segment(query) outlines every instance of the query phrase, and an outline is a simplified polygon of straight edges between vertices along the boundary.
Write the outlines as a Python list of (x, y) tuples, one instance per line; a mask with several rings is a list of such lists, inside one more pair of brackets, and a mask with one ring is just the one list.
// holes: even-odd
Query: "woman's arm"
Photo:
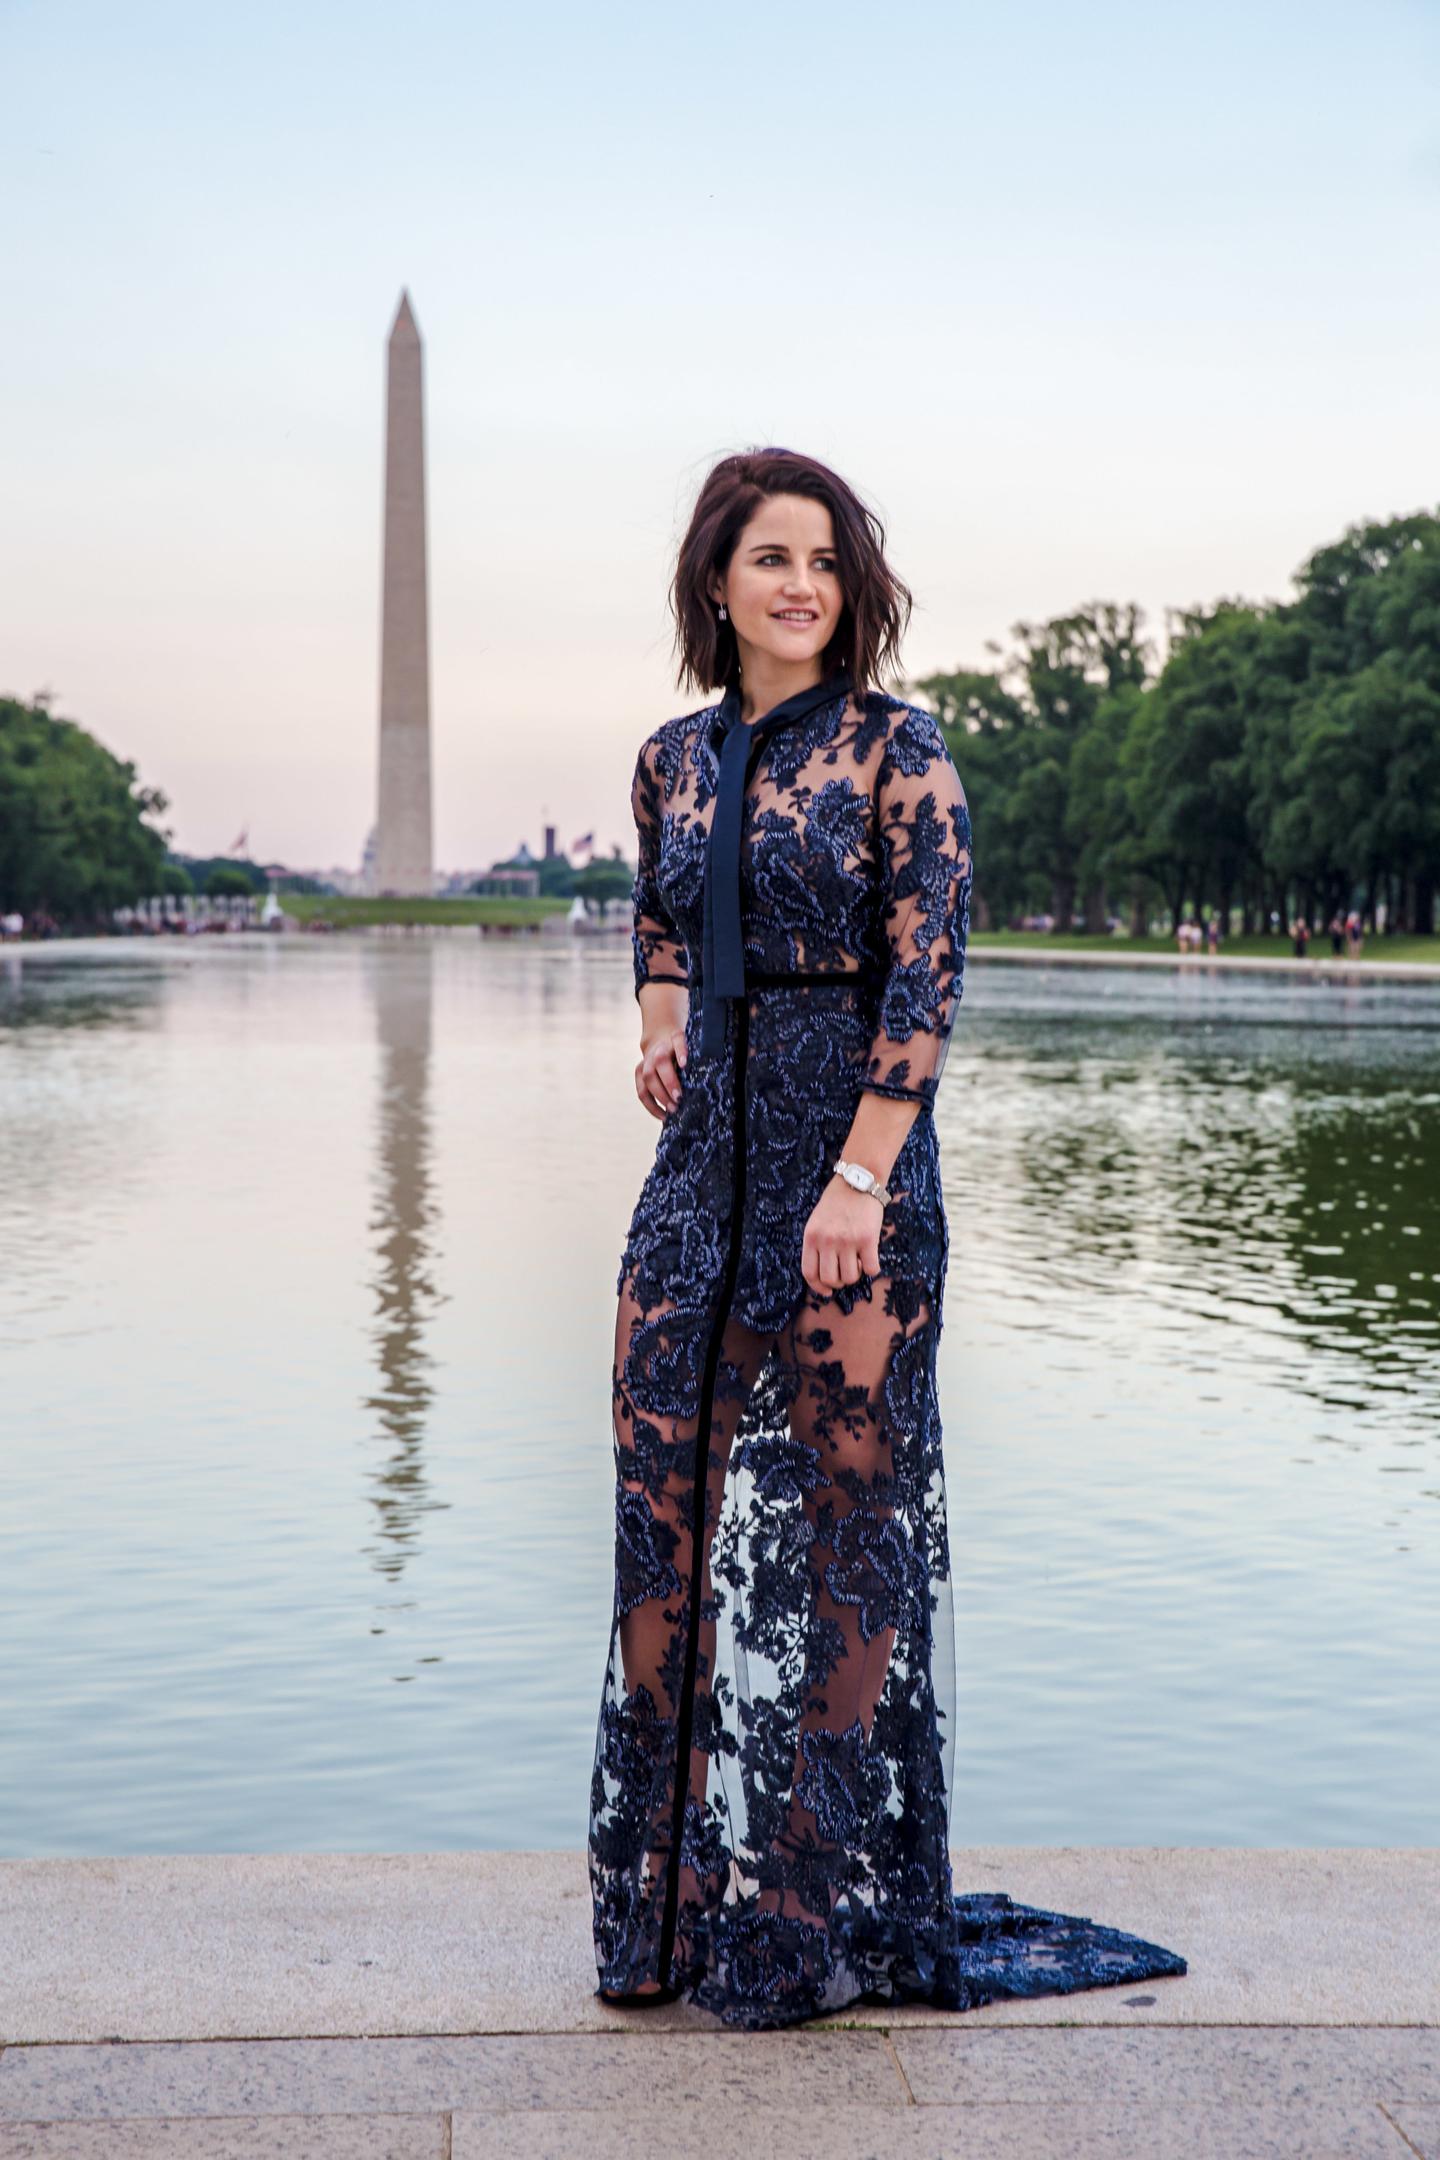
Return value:
[[(916, 1115), (931, 1114), (962, 991), (972, 877), (971, 828), (964, 790), (937, 723), (929, 715), (910, 710), (900, 717), (882, 758), (876, 790), (890, 961), (876, 1029), (860, 1082), (861, 1096), (841, 1154), (886, 1183)], [(811, 1288), (824, 1291), (879, 1271), (880, 1202), (832, 1177), (806, 1226), (802, 1271)]]
[(641, 1013), (641, 1056), (634, 1073), (638, 1097), (652, 1116), (662, 1119), (680, 1102), (680, 1072), (686, 1062), (685, 1027), (688, 1008), (689, 956), (658, 884), (660, 801), (658, 784), (641, 745), (632, 781), (632, 809), (637, 833), (638, 865), (632, 893), (633, 915), (632, 943), (634, 986)]
[(902, 714), (886, 747), (877, 782), (877, 811), (886, 899), (885, 927), (891, 956), (876, 1029), (860, 1085), (865, 1090), (932, 1110), (962, 992), (972, 878), (971, 828), (967, 802), (958, 774), (937, 722), (917, 710)]

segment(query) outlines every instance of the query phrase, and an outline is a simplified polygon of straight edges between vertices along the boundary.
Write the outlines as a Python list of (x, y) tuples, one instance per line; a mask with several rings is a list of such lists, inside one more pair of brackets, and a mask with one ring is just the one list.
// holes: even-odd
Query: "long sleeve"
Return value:
[(632, 805), (638, 841), (638, 865), (632, 893), (634, 984), (636, 997), (644, 983), (658, 981), (689, 983), (688, 954), (658, 884), (660, 799), (657, 781), (642, 745), (637, 758), (632, 784)]
[(861, 1083), (864, 1089), (932, 1108), (962, 992), (972, 878), (971, 828), (967, 800), (942, 733), (932, 717), (912, 707), (904, 714), (886, 747), (877, 778), (876, 805), (884, 883), (884, 925), (890, 957), (877, 1026)]

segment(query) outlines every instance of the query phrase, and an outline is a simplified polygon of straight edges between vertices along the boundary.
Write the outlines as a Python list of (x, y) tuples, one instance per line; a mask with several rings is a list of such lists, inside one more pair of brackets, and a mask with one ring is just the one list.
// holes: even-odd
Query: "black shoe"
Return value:
[(672, 1987), (663, 1987), (644, 1993), (618, 1994), (597, 1986), (595, 1991), (596, 1997), (610, 2006), (631, 2009), (644, 2009), (674, 2002), (679, 1999), (679, 1991)]

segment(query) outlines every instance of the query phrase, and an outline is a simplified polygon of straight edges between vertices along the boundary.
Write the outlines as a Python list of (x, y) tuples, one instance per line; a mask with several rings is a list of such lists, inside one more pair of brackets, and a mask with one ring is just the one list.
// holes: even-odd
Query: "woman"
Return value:
[(936, 1369), (949, 1244), (932, 1110), (961, 992), (971, 884), (971, 832), (965, 793), (934, 718), (874, 685), (894, 664), (911, 597), (884, 560), (882, 526), (840, 477), (812, 459), (775, 448), (723, 459), (704, 482), (672, 585), (683, 682), (725, 690), (720, 702), (661, 724), (640, 747), (631, 791), (639, 844), (632, 956), (642, 1032), (636, 1091), (662, 1126), (620, 1261), (613, 1385), (617, 1554), (614, 1610), (592, 1781), (589, 1854), (601, 1999), (638, 2008), (684, 1995), (741, 2027), (784, 2025), (862, 1998), (952, 2006), (1185, 1971), (1184, 1959), (1135, 1938), (990, 1894), (954, 1896), (946, 1840), (954, 1729), (952, 1603)]

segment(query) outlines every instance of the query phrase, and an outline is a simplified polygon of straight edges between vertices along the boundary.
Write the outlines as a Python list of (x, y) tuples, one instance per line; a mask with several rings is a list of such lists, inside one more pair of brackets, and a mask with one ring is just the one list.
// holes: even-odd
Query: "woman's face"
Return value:
[(778, 494), (763, 501), (740, 535), (724, 578), (712, 587), (712, 598), (725, 601), (740, 645), (742, 669), (748, 650), (768, 655), (788, 665), (809, 661), (822, 654), (838, 627), (844, 603), (835, 553), (832, 519), (827, 505), (797, 495)]

